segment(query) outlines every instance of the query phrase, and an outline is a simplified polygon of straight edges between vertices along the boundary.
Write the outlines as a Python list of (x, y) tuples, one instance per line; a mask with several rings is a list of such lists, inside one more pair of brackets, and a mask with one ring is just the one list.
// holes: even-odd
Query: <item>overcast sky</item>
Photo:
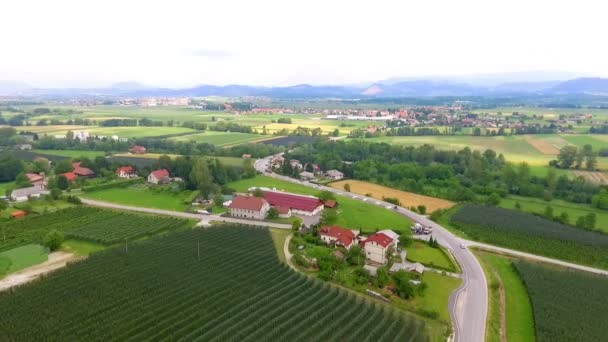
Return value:
[(52, 0), (7, 0), (0, 3), (0, 80), (18, 81), (45, 87), (80, 86), (101, 86), (124, 81), (136, 81), (147, 85), (179, 87), (201, 84), (226, 84), (285, 85), (302, 83), (321, 84), (355, 83), (396, 77), (441, 76), (538, 70), (575, 72), (608, 77), (607, 6), (602, 1), (488, 0), (340, 1), (336, 0), (274, 1), (255, 0), (179, 1), (90, 0), (82, 1)]

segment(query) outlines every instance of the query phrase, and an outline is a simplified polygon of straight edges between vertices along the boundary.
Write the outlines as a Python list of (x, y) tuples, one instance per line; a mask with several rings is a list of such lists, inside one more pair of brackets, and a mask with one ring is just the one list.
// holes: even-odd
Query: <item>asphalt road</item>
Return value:
[(108, 202), (87, 199), (81, 198), (82, 202), (85, 204), (93, 206), (139, 212), (178, 217), (200, 220), (206, 222), (222, 222), (242, 224), (284, 229), (292, 229), (291, 225), (271, 222), (247, 220), (229, 217), (225, 217), (217, 215), (206, 215), (190, 213), (172, 211), (157, 209), (122, 205)]
[(362, 201), (374, 205), (380, 206), (399, 213), (421, 224), (433, 227), (433, 236), (437, 238), (441, 245), (450, 250), (463, 269), (463, 284), (450, 296), (449, 305), (451, 317), (453, 321), (455, 334), (454, 338), (455, 342), (483, 342), (485, 338), (485, 333), (488, 297), (486, 279), (481, 265), (472, 253), (466, 248), (461, 248), (461, 244), (467, 246), (468, 241), (463, 240), (453, 234), (446, 229), (434, 222), (405, 208), (399, 207), (395, 210), (393, 204), (325, 186), (318, 185), (267, 172), (270, 159), (274, 156), (270, 156), (256, 161), (255, 166), (258, 171), (268, 176), (279, 179), (317, 189), (330, 191), (336, 194)]

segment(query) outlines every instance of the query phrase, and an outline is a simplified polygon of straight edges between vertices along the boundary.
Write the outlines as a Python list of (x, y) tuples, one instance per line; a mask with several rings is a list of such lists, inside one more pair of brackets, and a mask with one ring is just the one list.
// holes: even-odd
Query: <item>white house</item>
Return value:
[(362, 243), (367, 259), (373, 262), (381, 264), (386, 264), (390, 255), (390, 251), (395, 251), (398, 245), (398, 238), (393, 238), (385, 233), (379, 232), (370, 236), (365, 240)]
[(326, 176), (334, 180), (340, 180), (344, 178), (344, 174), (343, 173), (339, 171), (334, 169), (335, 170), (330, 170), (326, 172)]
[(153, 184), (166, 184), (170, 182), (170, 175), (168, 170), (164, 169), (159, 169), (161, 170), (156, 170), (151, 172), (148, 177), (147, 182)]
[(230, 215), (235, 217), (261, 220), (265, 218), (267, 214), (270, 207), (269, 203), (264, 199), (260, 197), (251, 196), (237, 195), (233, 199), (228, 207), (230, 211)]
[(357, 239), (358, 232), (353, 231), (342, 227), (336, 226), (325, 226), (320, 229), (319, 234), (322, 241), (327, 244), (346, 247), (344, 248), (349, 249), (356, 243)]
[(42, 187), (38, 186), (33, 186), (27, 188), (17, 189), (12, 192), (10, 197), (13, 201), (22, 202), (26, 201), (30, 198), (39, 198), (43, 194), (48, 194), (48, 191), (45, 191)]
[(136, 178), (137, 174), (132, 166), (125, 166), (118, 168), (116, 171), (116, 175), (120, 178), (125, 178), (127, 179), (132, 178)]

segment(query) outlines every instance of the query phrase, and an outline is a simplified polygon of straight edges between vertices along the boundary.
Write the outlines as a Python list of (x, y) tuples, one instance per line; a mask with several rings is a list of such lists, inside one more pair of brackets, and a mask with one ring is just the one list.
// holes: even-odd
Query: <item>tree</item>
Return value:
[(256, 176), (257, 172), (254, 167), (252, 159), (245, 159), (244, 163), (243, 178), (252, 178)]
[(566, 169), (570, 168), (574, 163), (576, 161), (577, 155), (577, 146), (567, 145), (560, 149), (560, 151), (558, 155), (557, 160), (559, 167)]
[(425, 215), (427, 209), (425, 205), (418, 205), (417, 208), (417, 210), (420, 214)]
[(497, 193), (493, 192), (493, 193), (489, 195), (486, 201), (487, 204), (490, 205), (496, 206), (500, 204), (501, 198)]
[(516, 201), (515, 204), (515, 209), (520, 210), (522, 209), (521, 203), (518, 201)]
[(224, 199), (223, 197), (220, 193), (216, 193), (213, 198), (213, 202), (216, 207), (222, 207), (223, 205)]
[(410, 282), (410, 278), (408, 274), (404, 271), (398, 271), (393, 274), (393, 278), (395, 282), (395, 291), (400, 298), (407, 299), (411, 298), (414, 294), (414, 290)]
[(50, 251), (54, 251), (60, 248), (64, 240), (64, 236), (62, 232), (55, 229), (53, 229), (48, 232), (43, 241), (44, 245), (50, 249)]
[(50, 195), (52, 199), (57, 199), (59, 198), (61, 194), (61, 190), (58, 188), (52, 188), (50, 191)]
[(253, 196), (257, 197), (262, 198), (264, 197), (264, 193), (262, 189), (258, 187), (259, 188), (255, 188), (253, 192)]
[(351, 187), (349, 183), (345, 183), (344, 186), (344, 190), (348, 192), (351, 192)]
[(70, 185), (70, 184), (67, 178), (63, 175), (59, 175), (58, 177), (57, 175), (57, 185), (59, 189), (64, 190), (68, 189)]
[(268, 219), (273, 219), (277, 218), (279, 214), (278, 210), (274, 207), (271, 207), (268, 211), (266, 217)]
[(547, 206), (545, 209), (543, 216), (546, 218), (551, 219), (553, 219), (553, 208), (551, 206)]
[(329, 225), (334, 224), (338, 217), (336, 211), (331, 209), (327, 209), (323, 211), (321, 219), (321, 224), (325, 225)]
[(72, 161), (68, 159), (63, 159), (65, 160), (60, 160), (55, 167), (55, 174), (58, 174), (70, 172), (74, 170), (74, 168), (72, 165)]
[(316, 196), (323, 201), (331, 200), (335, 200), (336, 198), (334, 194), (330, 191), (325, 190), (323, 191), (322, 191)]
[(592, 171), (596, 170), (597, 166), (597, 155), (594, 153), (592, 153), (586, 156), (585, 166), (586, 170), (591, 171)]
[(595, 213), (588, 213), (585, 217), (585, 227), (590, 229), (594, 229), (596, 225), (597, 218)]
[(206, 199), (209, 198), (209, 195), (214, 192), (215, 186), (213, 183), (213, 179), (206, 160), (201, 157), (196, 158), (193, 164), (192, 170), (189, 176), (191, 183), (195, 185), (201, 192), (202, 196)]
[(331, 136), (336, 137), (338, 137), (340, 133), (339, 131), (340, 130), (336, 128), (331, 134)]
[(74, 135), (73, 131), (69, 130), (68, 130), (66, 134), (66, 140), (68, 141), (72, 141), (74, 139)]
[(348, 254), (347, 255), (346, 260), (350, 265), (354, 265), (363, 266), (365, 263), (366, 258), (364, 250), (359, 246), (358, 245), (354, 245), (348, 250)]
[(292, 231), (297, 232), (300, 228), (303, 222), (303, 220), (299, 217), (294, 217), (292, 221)]
[(22, 188), (31, 187), (32, 185), (31, 181), (29, 179), (24, 173), (20, 173), (16, 178), (15, 181), (17, 188)]
[(377, 269), (376, 281), (379, 288), (383, 288), (390, 283), (390, 279), (389, 273), (386, 267), (381, 267)]
[(473, 135), (476, 136), (480, 136), (481, 134), (481, 129), (479, 127), (475, 127), (477, 128), (474, 128)]

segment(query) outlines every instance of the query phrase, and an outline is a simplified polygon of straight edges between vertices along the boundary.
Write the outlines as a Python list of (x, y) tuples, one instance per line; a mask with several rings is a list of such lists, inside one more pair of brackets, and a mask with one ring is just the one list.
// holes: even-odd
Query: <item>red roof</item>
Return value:
[(240, 209), (256, 211), (261, 211), (264, 206), (268, 202), (262, 198), (253, 196), (249, 196), (237, 195), (232, 201), (228, 208), (235, 209)]
[(61, 174), (66, 177), (69, 182), (74, 181), (78, 176), (73, 172), (69, 172)]
[(329, 208), (334, 208), (337, 204), (338, 203), (334, 200), (325, 200), (324, 203), (325, 206)]
[(277, 210), (279, 214), (288, 214), (290, 210), (288, 207), (279, 206), (275, 206), (275, 207)]
[(42, 181), (44, 180), (44, 176), (38, 174), (32, 173), (26, 173), (26, 177), (28, 178), (30, 182), (34, 183), (35, 182)]
[(370, 236), (364, 241), (361, 243), (364, 245), (369, 242), (375, 242), (385, 248), (390, 245), (393, 241), (393, 239), (386, 235), (382, 233), (377, 233)]
[(159, 169), (161, 170), (156, 170), (151, 172), (151, 176), (152, 174), (155, 178), (160, 179), (167, 177), (170, 175), (168, 170), (164, 169)]
[(27, 212), (20, 210), (10, 213), (12, 218), (16, 218), (25, 217), (27, 214)]
[(124, 166), (117, 169), (116, 172), (118, 174), (122, 172), (127, 173), (132, 173), (134, 172), (134, 168), (131, 166)]
[(342, 245), (346, 246), (350, 246), (356, 237), (354, 233), (350, 230), (339, 226), (325, 226), (320, 229), (320, 234), (332, 237), (337, 239)]
[(74, 169), (73, 172), (74, 173), (77, 175), (82, 176), (90, 176), (95, 174), (95, 172), (88, 168), (79, 166), (82, 163), (78, 162), (76, 162), (72, 164)]
[(264, 191), (264, 197), (269, 204), (273, 206), (280, 206), (298, 210), (312, 212), (318, 207), (323, 205), (320, 199), (310, 196), (297, 195), (293, 194), (280, 192), (270, 191)]
[(133, 152), (137, 152), (142, 153), (146, 152), (146, 148), (145, 147), (136, 145), (137, 146), (132, 147), (129, 151)]

